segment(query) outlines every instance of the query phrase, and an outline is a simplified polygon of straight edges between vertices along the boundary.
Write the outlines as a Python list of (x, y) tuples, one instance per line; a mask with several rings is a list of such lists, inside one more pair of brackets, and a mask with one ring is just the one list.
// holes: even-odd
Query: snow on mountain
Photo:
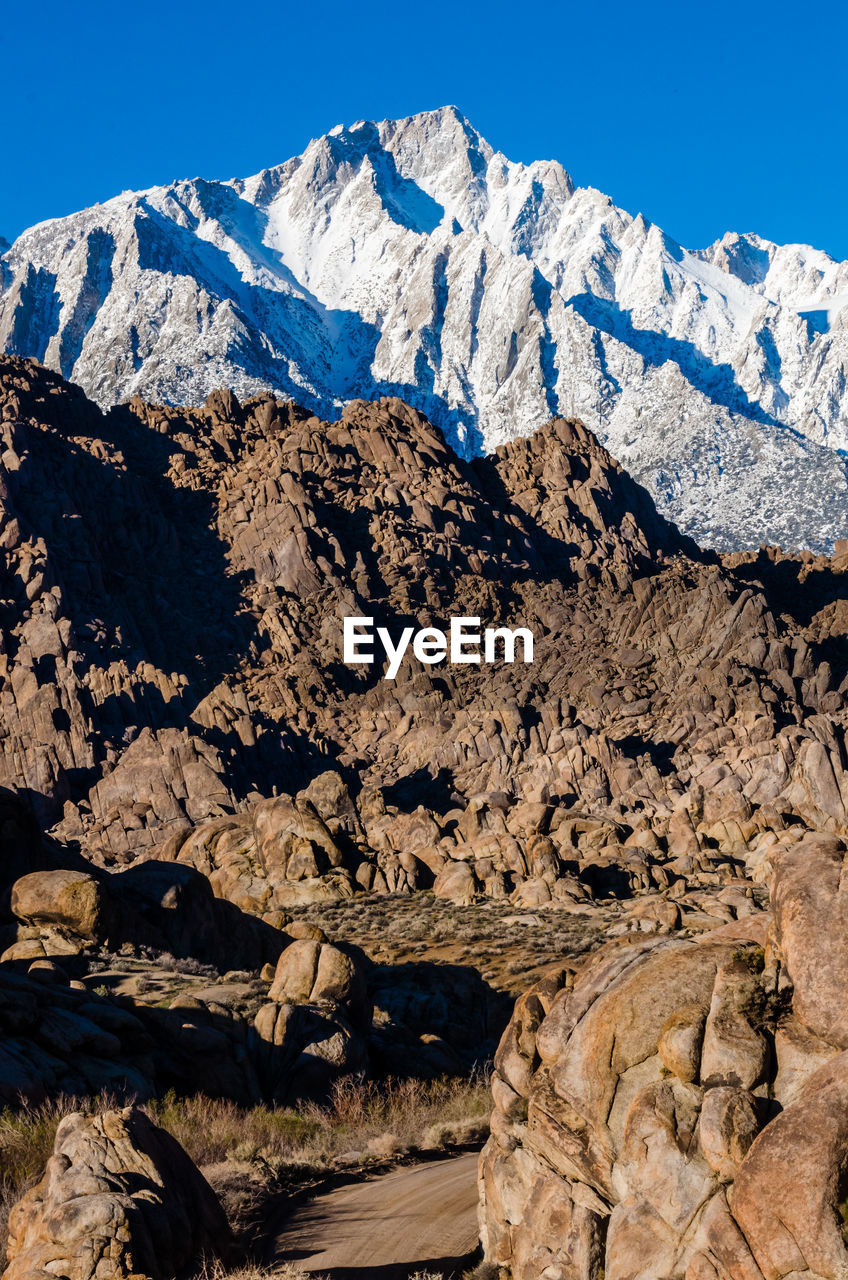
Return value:
[(724, 549), (767, 541), (823, 549), (848, 530), (848, 306), (848, 266), (815, 249), (729, 233), (706, 249), (690, 253), (640, 215), (634, 218), (592, 188), (577, 189), (558, 162), (513, 163), (491, 148), (455, 107), (398, 120), (337, 127), (291, 160), (242, 181), (189, 180), (139, 193), (126, 192), (101, 205), (31, 228), (0, 256), (0, 349), (36, 357), (75, 381), (104, 406), (137, 394), (155, 400), (196, 403), (221, 384), (243, 396), (269, 387), (328, 416), (350, 397), (399, 394), (428, 413), (467, 456), (532, 430), (555, 413), (581, 416), (652, 494), (662, 510), (705, 543)]

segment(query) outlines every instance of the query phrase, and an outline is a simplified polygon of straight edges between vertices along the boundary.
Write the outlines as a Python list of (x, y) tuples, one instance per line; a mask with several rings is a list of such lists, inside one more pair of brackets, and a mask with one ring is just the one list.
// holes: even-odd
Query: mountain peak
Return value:
[(730, 233), (704, 251), (689, 252), (641, 215), (635, 219), (592, 188), (577, 190), (558, 161), (517, 164), (492, 148), (455, 105), (396, 119), (339, 125), (296, 156), (251, 178), (224, 182), (195, 179), (124, 196), (25, 232), (4, 259), (0, 283), (0, 350), (31, 355), (79, 383), (104, 407), (139, 394), (157, 402), (198, 403), (217, 385), (246, 396), (265, 389), (297, 400), (323, 417), (336, 417), (347, 400), (399, 394), (436, 422), (461, 454), (485, 453), (557, 416), (581, 417), (684, 531), (721, 550), (767, 542), (824, 550), (848, 523), (848, 475), (840, 450), (848, 449), (848, 337), (838, 312), (848, 297), (848, 266), (805, 246), (778, 246), (757, 236)]

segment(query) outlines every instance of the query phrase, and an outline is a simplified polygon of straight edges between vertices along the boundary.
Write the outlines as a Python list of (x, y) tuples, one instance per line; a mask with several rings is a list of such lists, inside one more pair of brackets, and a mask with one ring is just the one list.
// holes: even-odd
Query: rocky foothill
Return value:
[[(6, 1105), (107, 1092), (126, 1101), (197, 1091), (248, 1106), (323, 1097), (340, 1076), (461, 1074), (491, 1056), (508, 1017), (503, 995), (527, 984), (495, 1056), (493, 1132), (481, 1162), (482, 1230), (488, 1260), (518, 1280), (774, 1280), (848, 1276), (842, 1229), (848, 1152), (841, 1056), (848, 1048), (842, 871), (848, 837), (848, 542), (831, 558), (768, 549), (720, 558), (679, 535), (580, 422), (558, 420), (471, 463), (457, 459), (427, 420), (398, 400), (350, 404), (333, 424), (265, 395), (244, 402), (218, 391), (198, 410), (132, 402), (103, 413), (77, 389), (33, 362), (0, 356), (0, 1097)], [(212, 1194), (142, 1111), (130, 1107), (65, 1119), (45, 1174), (11, 1216), (8, 1276), (169, 1276), (228, 1253), (227, 1228)], [(424, 666), (408, 653), (396, 678), (342, 661), (342, 619), (355, 614), (387, 627), (448, 627), (453, 616), (533, 630), (533, 663)], [(407, 921), (414, 901), (440, 936), (395, 948), (391, 928), (365, 926), (375, 902)], [(532, 956), (544, 934), (569, 941), (540, 967)], [(445, 949), (452, 921), (462, 921), (466, 948)]]
[(848, 948), (844, 937), (846, 842), (830, 834), (790, 832), (764, 853), (757, 870), (770, 887), (772, 909), (690, 938), (629, 936), (606, 944), (576, 972), (553, 971), (521, 998), (497, 1053), (491, 1137), (481, 1160), (481, 1221), (487, 1257), (507, 1268), (514, 1280), (659, 1280), (837, 1280), (848, 1273), (845, 1223), (848, 1078)]

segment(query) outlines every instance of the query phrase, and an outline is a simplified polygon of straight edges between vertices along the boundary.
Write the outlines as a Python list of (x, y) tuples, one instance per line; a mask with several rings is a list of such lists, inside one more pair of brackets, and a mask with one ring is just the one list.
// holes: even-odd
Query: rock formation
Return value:
[(266, 962), (275, 962), (288, 939), (273, 924), (254, 919), (229, 902), (216, 898), (207, 877), (187, 866), (146, 861), (112, 876), (89, 864), (86, 869), (61, 869), (33, 872), (13, 882), (10, 909), (18, 923), (5, 927), (6, 938), (15, 938), (2, 953), (3, 960), (33, 960), (45, 955), (77, 955), (93, 945), (147, 947), (180, 958), (192, 958), (220, 969), (259, 969)]
[[(847, 818), (844, 737), (847, 559), (762, 553), (720, 563), (680, 537), (582, 426), (560, 420), (472, 465), (457, 460), (427, 421), (397, 401), (350, 405), (334, 426), (264, 396), (240, 405), (231, 394), (215, 394), (201, 411), (133, 405), (102, 414), (79, 393), (34, 364), (6, 358), (0, 369), (4, 653), (0, 781), (27, 790), (41, 819), (101, 866), (117, 868), (152, 853), (191, 864), (211, 877), (217, 893), (261, 915), (307, 899), (432, 885), (450, 897), (523, 890), (527, 902), (575, 892), (569, 878), (590, 850), (600, 879), (615, 872), (660, 892), (687, 877), (729, 874), (756, 841), (795, 825), (841, 833)], [(480, 616), (484, 624), (528, 625), (537, 637), (534, 664), (423, 667), (408, 657), (391, 683), (375, 668), (341, 663), (341, 618), (354, 612), (389, 625), (444, 623), (452, 616)]]
[(80, 385), (104, 408), (137, 395), (159, 402), (198, 404), (217, 386), (232, 387), (243, 397), (267, 390), (307, 405), (321, 417), (335, 417), (343, 402), (399, 394), (437, 423), (460, 453), (471, 456), (538, 428), (555, 414), (580, 416), (602, 435), (604, 445), (650, 490), (661, 509), (708, 546), (739, 549), (765, 541), (824, 550), (843, 534), (848, 516), (846, 405), (848, 264), (806, 244), (777, 245), (756, 235), (729, 233), (705, 249), (689, 251), (639, 214), (634, 217), (594, 188), (576, 188), (559, 162), (515, 164), (493, 149), (453, 106), (400, 119), (338, 126), (291, 159), (246, 179), (180, 181), (141, 192), (121, 192), (103, 204), (34, 226), (0, 254), (0, 351), (35, 357)]
[[(171, 1090), (227, 1097), (245, 1105), (324, 1097), (337, 1077), (362, 1072), (393, 1075), (460, 1073), (491, 1053), (503, 1023), (488, 1007), (488, 989), (476, 973), (411, 966), (413, 975), (371, 963), (356, 947), (330, 945), (322, 931), (296, 919), (286, 927), (279, 911), (261, 920), (214, 894), (211, 883), (199, 870), (177, 863), (151, 859), (111, 875), (58, 845), (42, 842), (23, 801), (6, 796), (0, 844), (0, 865), (15, 875), (22, 849), (45, 868), (16, 878), (8, 889), (0, 873), (0, 891), (10, 903), (11, 921), (0, 928), (5, 947), (0, 959), (0, 1104), (38, 1103), (61, 1094), (80, 1098), (99, 1093), (146, 1098)], [(410, 990), (422, 972), (427, 972), (426, 993)]]
[(269, 1047), (265, 1062), (266, 1092), (277, 1101), (285, 1101), (294, 1094), (324, 1096), (333, 1077), (354, 1074), (367, 1070), (367, 1035), (370, 1030), (373, 1010), (368, 991), (366, 960), (352, 948), (338, 948), (324, 941), (306, 938), (294, 941), (280, 956), (268, 994), (268, 1002), (256, 1013), (256, 1031)]
[(75, 1112), (61, 1121), (43, 1179), (12, 1209), (9, 1222), (9, 1263), (4, 1280), (21, 1280), (60, 1275), (70, 1280), (120, 1280), (131, 1276), (162, 1280), (229, 1256), (232, 1244), (228, 1223), (214, 1193), (177, 1142), (135, 1108), (90, 1116)]
[[(198, 1090), (248, 1103), (321, 1096), (339, 1074), (466, 1071), (500, 1028), (484, 975), (444, 964), (374, 963), (308, 914), (423, 891), (441, 908), (560, 914), (609, 939), (583, 966), (571, 956), (520, 1001), (496, 1059), (494, 1133), (484, 1161), (484, 1224), (489, 1257), (512, 1267), (514, 1279), (749, 1280), (842, 1274), (844, 1002), (841, 883), (848, 828), (848, 545), (829, 558), (766, 549), (719, 559), (680, 535), (581, 423), (558, 419), (482, 461), (461, 462), (424, 417), (396, 399), (350, 404), (333, 424), (270, 398), (216, 393), (197, 410), (133, 402), (103, 414), (77, 390), (32, 362), (0, 358), (0, 1023), (0, 1098)], [(365, 614), (385, 626), (447, 626), (453, 616), (533, 630), (533, 663), (425, 666), (407, 653), (396, 676), (342, 662), (342, 620)], [(21, 1260), (43, 1239), (23, 1221), (15, 1230)], [(799, 1168), (812, 1190), (798, 1199)]]
[(493, 1134), (481, 1160), (481, 1215), (487, 1257), (508, 1267), (513, 1280), (675, 1280), (734, 1280), (835, 1279), (848, 1272), (844, 1224), (848, 1050), (845, 993), (848, 959), (842, 919), (847, 845), (835, 837), (817, 834), (782, 839), (762, 858), (771, 881), (773, 911), (689, 939), (621, 939), (602, 948), (576, 973), (553, 974), (520, 1000), (495, 1058)]

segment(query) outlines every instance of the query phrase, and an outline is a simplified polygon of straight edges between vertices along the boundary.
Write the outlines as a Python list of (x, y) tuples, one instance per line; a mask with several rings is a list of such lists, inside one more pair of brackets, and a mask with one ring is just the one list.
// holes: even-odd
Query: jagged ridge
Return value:
[(0, 349), (44, 359), (105, 406), (139, 393), (151, 399), (196, 404), (217, 386), (231, 386), (242, 397), (269, 387), (331, 418), (349, 398), (398, 394), (427, 413), (466, 456), (490, 449), (560, 414), (587, 421), (669, 515), (708, 546), (740, 549), (768, 542), (826, 550), (848, 523), (845, 408), (848, 266), (806, 246), (777, 246), (756, 236), (730, 234), (706, 250), (691, 254), (640, 216), (633, 218), (594, 189), (577, 189), (557, 162), (514, 165), (488, 145), (454, 107), (395, 121), (361, 122), (311, 142), (302, 155), (246, 180), (180, 182), (113, 200), (27, 231), (0, 260)]
[[(731, 572), (658, 517), (649, 499), (581, 425), (560, 420), (471, 464), (458, 460), (435, 427), (399, 401), (351, 404), (335, 426), (265, 395), (241, 405), (231, 393), (215, 393), (202, 409), (155, 408), (138, 401), (104, 415), (78, 391), (32, 363), (2, 361), (3, 728), (0, 782), (30, 790), (44, 818), (106, 863), (129, 860), (189, 825), (249, 807), (284, 781), (289, 791), (332, 766), (354, 788), (396, 786), (401, 808), (423, 802), (438, 812), (493, 792), (605, 814), (633, 829), (648, 821), (661, 833), (680, 806), (710, 827), (732, 815), (735, 842), (796, 821), (837, 831), (847, 823), (844, 761), (846, 593), (845, 560), (742, 558)], [(486, 624), (524, 624), (537, 635), (533, 666), (423, 668), (408, 656), (395, 682), (383, 681), (381, 667), (345, 667), (341, 659), (341, 619), (347, 613), (370, 614), (394, 629), (478, 614)]]

